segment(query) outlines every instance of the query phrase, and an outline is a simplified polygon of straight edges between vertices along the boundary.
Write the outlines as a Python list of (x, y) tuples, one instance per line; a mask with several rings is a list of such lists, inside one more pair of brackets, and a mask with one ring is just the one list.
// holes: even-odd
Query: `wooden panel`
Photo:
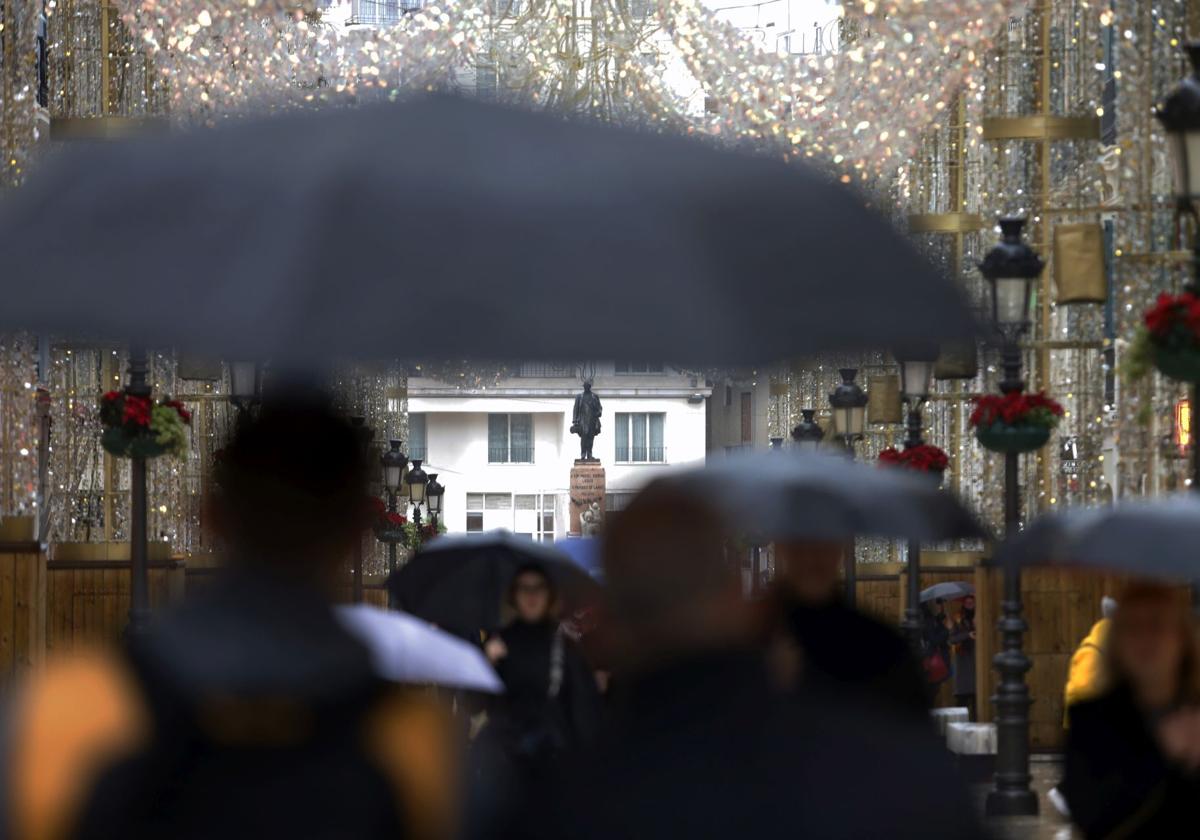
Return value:
[(15, 616), (15, 575), (16, 555), (3, 553), (0, 557), (0, 661), (6, 665), (6, 671), (11, 674), (16, 658), (16, 648), (14, 636)]
[(0, 687), (22, 676), (41, 663), (44, 655), (41, 623), (43, 594), (40, 590), (44, 560), (40, 545), (32, 541), (2, 541), (0, 545)]
[(860, 571), (856, 587), (856, 604), (861, 611), (892, 624), (897, 624), (901, 608), (897, 593), (896, 574), (886, 574), (862, 576)]
[[(1025, 569), (1022, 574), (1023, 615), (1030, 628), (1024, 639), (1024, 651), (1031, 661), (1031, 668), (1026, 677), (1033, 703), (1030, 710), (1030, 735), (1034, 750), (1059, 750), (1063, 743), (1063, 693), (1071, 655), (1100, 616), (1102, 596), (1117, 594), (1127, 579), (1121, 577), (1045, 568)], [(1001, 642), (996, 626), (1000, 616), (1003, 582), (1000, 569), (981, 568), (976, 571), (977, 603), (977, 688), (980, 720), (994, 720), (994, 711), (991, 700), (998, 678), (990, 664)]]
[[(54, 562), (49, 563), (46, 577), (45, 644), (51, 654), (60, 654), (85, 646), (110, 644), (118, 641), (126, 626), (131, 602), (130, 585), (130, 565), (127, 561), (102, 559)], [(148, 577), (151, 610), (162, 609), (179, 598), (184, 591), (185, 567), (181, 561), (152, 561)]]

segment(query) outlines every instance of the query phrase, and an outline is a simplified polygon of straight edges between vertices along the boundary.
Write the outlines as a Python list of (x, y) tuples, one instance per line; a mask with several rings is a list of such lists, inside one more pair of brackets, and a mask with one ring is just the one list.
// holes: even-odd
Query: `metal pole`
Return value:
[[(389, 576), (396, 571), (397, 563), (397, 548), (395, 540), (388, 540), (388, 568)], [(397, 512), (396, 491), (388, 490), (389, 502), (388, 511), (393, 514)]]
[(761, 547), (756, 544), (752, 548), (752, 568), (751, 595), (757, 597), (760, 593), (761, 563)]
[(1189, 420), (1190, 444), (1192, 448), (1192, 482), (1190, 490), (1194, 493), (1200, 493), (1200, 447), (1196, 440), (1196, 433), (1195, 414), (1200, 406), (1200, 384), (1192, 383), (1189, 395)]
[[(988, 816), (1014, 816), (1037, 815), (1039, 808), (1037, 794), (1030, 789), (1029, 750), (1029, 711), (1031, 703), (1025, 676), (1032, 664), (1021, 648), (1027, 625), (1022, 616), (1020, 567), (1010, 563), (1004, 569), (1002, 616), (998, 624), (1002, 647), (992, 661), (1001, 678), (996, 694), (992, 699), (996, 709), (998, 748), (994, 786), (987, 799), (986, 812)], [(1020, 512), (1019, 507), (1018, 454), (1005, 453), (1005, 537), (1015, 536), (1019, 529)], [(1014, 340), (1006, 343), (1003, 358), (1005, 378), (1000, 387), (1004, 393), (1020, 392), (1025, 387), (1020, 378), (1020, 351)]]
[[(845, 605), (851, 609), (856, 609), (857, 570), (856, 565), (856, 539), (852, 537), (848, 542), (843, 559), (844, 595)], [(854, 441), (847, 435), (843, 440), (847, 454), (851, 461), (855, 459)]]
[(921, 587), (920, 582), (920, 554), (921, 548), (919, 540), (909, 540), (907, 546), (907, 593), (905, 617), (901, 627), (915, 652), (921, 653), (922, 637), (921, 617), (919, 608)]
[[(131, 602), (129, 617), (129, 632), (134, 635), (144, 633), (149, 621), (147, 510), (146, 462), (144, 457), (132, 456), (131, 461), (131, 508), (130, 512)], [(129, 354), (127, 396), (149, 398), (151, 394), (151, 388), (147, 380), (148, 367), (145, 348), (137, 344), (131, 344)]]

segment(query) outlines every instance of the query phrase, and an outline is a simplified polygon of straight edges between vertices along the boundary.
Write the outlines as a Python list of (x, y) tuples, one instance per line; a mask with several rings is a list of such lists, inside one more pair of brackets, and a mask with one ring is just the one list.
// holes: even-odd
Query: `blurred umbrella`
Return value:
[(479, 649), (413, 616), (364, 605), (343, 605), (335, 609), (336, 617), (343, 627), (368, 647), (375, 670), (382, 677), (393, 682), (450, 687), (494, 694), (503, 693), (503, 686), (495, 671)]
[(733, 527), (762, 542), (781, 540), (841, 541), (857, 536), (895, 537), (927, 541), (985, 536), (986, 530), (952, 493), (941, 490), (934, 480), (899, 468), (882, 468), (835, 456), (770, 452), (745, 455), (728, 455), (705, 466), (677, 473), (669, 480), (680, 482), (684, 489), (721, 501), (719, 508), (730, 516)]
[(959, 339), (978, 332), (962, 295), (853, 190), (801, 166), (713, 147), (702, 142), (561, 119), (452, 97), (428, 97), (397, 104), (284, 115), (160, 138), (65, 149), (0, 206), (0, 253), (5, 253), (6, 298), (0, 328), (15, 327), (220, 352), (226, 358), (320, 361), (336, 355), (391, 359), (396, 354), (395, 309), (380, 302), (419, 297), (423, 310), (452, 318), (454, 328), (425, 331), (419, 352), (426, 358), (644, 358), (723, 364), (777, 360), (819, 350), (892, 346), (906, 339)]
[(592, 537), (569, 537), (555, 542), (553, 546), (567, 556), (570, 560), (597, 580), (602, 581), (604, 576), (599, 539)]
[(935, 584), (921, 591), (919, 600), (923, 603), (937, 599), (948, 600), (955, 600), (974, 595), (974, 586), (970, 583), (963, 581), (952, 581)]
[(478, 534), (444, 536), (430, 542), (388, 580), (388, 588), (401, 608), (465, 638), (476, 638), (480, 630), (490, 631), (500, 626), (502, 608), (514, 573), (522, 566), (535, 564), (545, 569), (568, 611), (593, 603), (599, 599), (600, 587), (587, 573), (569, 560), (561, 551), (505, 531), (493, 531)]
[(1132, 501), (1106, 507), (1074, 509), (1037, 518), (1022, 532), (1002, 545), (994, 558), (998, 564), (1040, 565), (1099, 569), (1121, 573), (1188, 581), (1200, 579), (1200, 500), (1189, 494), (1162, 499)]

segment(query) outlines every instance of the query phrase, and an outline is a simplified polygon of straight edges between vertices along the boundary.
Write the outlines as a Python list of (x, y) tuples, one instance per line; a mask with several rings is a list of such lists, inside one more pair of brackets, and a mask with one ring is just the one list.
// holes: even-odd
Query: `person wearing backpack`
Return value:
[(227, 447), (207, 518), (227, 551), (228, 567), (217, 582), (182, 607), (164, 614), (116, 650), (98, 650), (54, 662), (17, 692), (6, 711), (1, 772), (4, 798), (0, 836), (24, 840), (71, 838), (258, 838), (269, 836), (323, 838), (452, 838), (458, 809), (458, 746), (447, 714), (418, 689), (389, 684), (375, 675), (366, 649), (339, 626), (330, 607), (345, 577), (346, 559), (366, 524), (366, 460), (355, 430), (312, 393), (290, 392), (264, 404)]

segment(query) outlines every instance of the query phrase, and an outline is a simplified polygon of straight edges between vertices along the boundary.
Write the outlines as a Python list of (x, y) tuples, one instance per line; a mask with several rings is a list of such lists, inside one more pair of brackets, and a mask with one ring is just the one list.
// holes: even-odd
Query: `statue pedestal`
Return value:
[(594, 518), (596, 526), (604, 519), (606, 492), (605, 471), (599, 461), (590, 461), (576, 460), (570, 474), (569, 535), (574, 536), (585, 536), (590, 534), (584, 529), (588, 524), (588, 520)]

